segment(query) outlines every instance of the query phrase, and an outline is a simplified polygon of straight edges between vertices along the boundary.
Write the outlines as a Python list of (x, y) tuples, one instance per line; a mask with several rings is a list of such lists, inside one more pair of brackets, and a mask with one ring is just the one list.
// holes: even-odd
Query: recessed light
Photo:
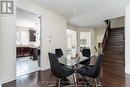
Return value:
[(72, 11), (76, 14), (77, 12), (76, 8), (75, 10)]
[(98, 18), (100, 15), (99, 11), (97, 14)]

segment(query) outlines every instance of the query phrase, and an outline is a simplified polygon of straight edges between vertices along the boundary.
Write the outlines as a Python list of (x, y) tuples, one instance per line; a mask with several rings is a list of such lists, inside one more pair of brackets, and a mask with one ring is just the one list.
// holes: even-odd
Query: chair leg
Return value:
[(61, 79), (59, 77), (58, 82), (58, 87), (62, 86), (61, 85)]
[(49, 87), (53, 87), (57, 85), (55, 83), (51, 83), (50, 85), (51, 80), (53, 77), (51, 73), (50, 73), (49, 77), (49, 81), (48, 85)]
[(97, 79), (93, 79), (95, 80), (95, 87), (98, 87), (98, 84)]
[(88, 84), (88, 87), (92, 86), (91, 85), (91, 78), (87, 78), (89, 79), (88, 82), (89, 80)]
[(76, 73), (73, 74), (74, 79), (75, 87), (78, 87), (77, 82)]
[(89, 78), (85, 77), (83, 77), (83, 78), (85, 82), (85, 87), (90, 87), (91, 85), (91, 78), (87, 77)]
[(101, 83), (101, 81), (99, 85), (99, 83), (96, 78), (95, 80), (95, 86), (98, 87), (102, 87)]

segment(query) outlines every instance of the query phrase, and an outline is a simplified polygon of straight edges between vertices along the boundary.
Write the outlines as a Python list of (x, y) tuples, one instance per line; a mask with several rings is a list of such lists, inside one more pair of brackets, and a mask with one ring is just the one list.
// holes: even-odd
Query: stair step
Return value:
[(107, 46), (120, 46), (124, 45), (124, 43), (107, 43)]
[(120, 63), (116, 63), (118, 64), (114, 63), (112, 64), (104, 62), (103, 61), (103, 66), (107, 66), (109, 68), (122, 69), (124, 69), (124, 66)]
[(125, 64), (126, 63), (122, 63), (112, 62), (108, 62), (104, 60), (103, 65), (103, 66), (107, 66), (109, 68), (122, 69), (124, 68)]
[(123, 47), (125, 46), (119, 45), (111, 44), (113, 45), (109, 44), (108, 46), (108, 43), (106, 47), (118, 47), (116, 48), (120, 47), (118, 48)]
[(114, 45), (107, 45), (106, 48), (110, 47), (111, 48), (121, 48), (125, 47), (121, 45), (119, 46), (112, 44)]
[(124, 39), (124, 35), (110, 35), (109, 38), (120, 38)]
[[(105, 70), (106, 71), (110, 73), (114, 73), (112, 74), (116, 73), (114, 74), (119, 75), (123, 74), (123, 72), (125, 69), (124, 65), (123, 67), (121, 63), (121, 65), (109, 66), (108, 64), (104, 63), (103, 62), (103, 71)], [(106, 68), (104, 68), (104, 67), (108, 67)], [(114, 71), (109, 71), (112, 70)]]
[(114, 45), (108, 45), (107, 44), (106, 49), (110, 49), (108, 48), (113, 49), (119, 48), (123, 49), (125, 48), (121, 46), (123, 45), (118, 45), (112, 44)]
[[(110, 55), (106, 54), (108, 55), (104, 55), (104, 60), (107, 59), (111, 60), (109, 59), (116, 60), (124, 60), (124, 59), (123, 55), (112, 55), (114, 54)], [(104, 54), (105, 54), (105, 53), (104, 52)]]
[[(111, 78), (116, 79), (117, 82), (118, 78), (124, 78), (125, 76), (124, 77), (125, 73), (124, 74), (125, 70), (123, 69), (117, 70), (113, 68), (109, 68), (107, 69), (106, 67), (104, 70), (103, 68), (103, 73), (104, 71), (106, 76), (107, 72), (109, 75), (110, 76), (112, 77), (110, 77), (105, 81), (109, 81), (110, 79)], [(103, 87), (110, 87), (112, 86), (105, 85), (105, 83)], [(113, 70), (115, 71), (110, 71)], [(114, 76), (114, 77), (113, 78), (113, 76)], [(115, 76), (116, 76), (116, 77), (115, 78)], [(105, 78), (106, 78), (107, 77), (105, 77)], [(114, 81), (115, 81), (115, 80), (114, 79)]]
[[(124, 74), (121, 72), (125, 70), (124, 65), (123, 67), (121, 63), (121, 65), (109, 66), (109, 65), (104, 63), (103, 65), (103, 69), (104, 70), (110, 73), (116, 73), (116, 75), (119, 74), (119, 75)], [(104, 68), (104, 67), (108, 67), (106, 68)], [(114, 71), (109, 71), (112, 70)]]
[(124, 37), (122, 36), (109, 36), (109, 38), (117, 38), (124, 39)]
[(109, 35), (124, 35), (126, 33), (122, 32), (109, 32)]
[(117, 40), (112, 40), (112, 41), (108, 39), (107, 43), (108, 42), (109, 43), (114, 42), (118, 43), (119, 42), (124, 42), (124, 40), (119, 40), (115, 41)]
[(120, 29), (114, 30), (116, 29), (110, 29), (109, 33), (110, 32), (124, 32), (124, 29)]
[(109, 35), (124, 35), (124, 32), (110, 32)]
[(108, 53), (103, 53), (105, 54), (104, 57), (104, 58), (108, 58), (119, 59), (120, 57), (121, 61), (124, 57), (122, 56), (125, 54), (121, 53), (123, 54), (114, 54)]
[(124, 35), (110, 35), (109, 38), (123, 38), (124, 40)]
[[(107, 65), (108, 66), (114, 66), (112, 67), (116, 66), (120, 66), (124, 67), (125, 66), (125, 62), (117, 63), (110, 62), (112, 63), (106, 62), (107, 61), (103, 59), (103, 64)], [(114, 59), (113, 61), (115, 61)]]
[(124, 40), (116, 41), (109, 41), (109, 38), (107, 42), (108, 43), (113, 43), (111, 44), (120, 43), (124, 43)]
[(108, 41), (122, 41), (124, 39), (120, 38), (109, 38)]
[(113, 44), (119, 44), (117, 45), (122, 44), (124, 45), (124, 41), (109, 41), (108, 40), (107, 45), (111, 44), (115, 45)]
[(104, 54), (106, 52), (118, 53), (119, 52), (120, 53), (124, 53), (124, 51), (122, 51), (110, 49), (111, 50), (104, 50)]
[(117, 49), (119, 50), (115, 49), (106, 49), (103, 51), (113, 51), (111, 52), (120, 51), (124, 51), (124, 49)]
[(109, 30), (115, 32), (118, 31), (124, 31), (124, 27), (120, 28), (113, 28)]
[[(122, 83), (122, 82), (118, 80), (121, 78), (124, 78), (125, 76), (125, 72), (124, 74), (125, 70), (124, 69), (122, 70), (115, 70), (112, 68), (113, 69), (109, 68), (111, 69), (107, 68), (109, 69), (103, 69), (103, 72), (105, 72), (105, 75), (109, 75), (109, 77), (107, 77), (107, 80), (105, 76), (105, 81), (109, 81), (111, 77), (113, 79), (115, 79), (113, 80), (117, 82), (118, 81), (118, 83)], [(110, 84), (110, 86), (107, 84), (106, 86), (105, 83), (103, 87), (115, 87), (116, 86), (111, 86)], [(110, 71), (110, 70), (114, 70), (115, 71)], [(122, 79), (122, 81), (123, 81), (123, 80)], [(117, 85), (117, 87), (118, 87), (118, 86)], [(118, 78), (119, 78), (119, 79), (118, 79)]]
[(124, 31), (124, 27), (120, 27), (118, 28), (111, 28), (110, 31)]
[(123, 51), (125, 50), (120, 48), (112, 49), (108, 48), (103, 51)]
[(107, 46), (105, 47), (106, 51), (108, 49), (118, 49), (116, 50), (120, 49), (124, 49), (124, 47), (122, 46)]
[(110, 52), (108, 53), (124, 53), (124, 51), (116, 50), (111, 49), (109, 50), (104, 50), (104, 54), (106, 51), (106, 53)]
[[(124, 60), (124, 56), (122, 55), (104, 55), (104, 60), (107, 59), (120, 60)], [(104, 54), (105, 54), (105, 53), (104, 52)]]
[(104, 51), (104, 54), (108, 54), (109, 56), (109, 54), (116, 55), (124, 55), (124, 52), (118, 51)]

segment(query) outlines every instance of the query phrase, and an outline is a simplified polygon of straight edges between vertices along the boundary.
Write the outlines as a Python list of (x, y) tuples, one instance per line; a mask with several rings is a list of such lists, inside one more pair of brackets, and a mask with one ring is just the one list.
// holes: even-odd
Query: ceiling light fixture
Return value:
[(100, 15), (99, 11), (97, 14), (97, 17), (101, 16)]
[(75, 10), (72, 11), (76, 14), (77, 12), (76, 8)]

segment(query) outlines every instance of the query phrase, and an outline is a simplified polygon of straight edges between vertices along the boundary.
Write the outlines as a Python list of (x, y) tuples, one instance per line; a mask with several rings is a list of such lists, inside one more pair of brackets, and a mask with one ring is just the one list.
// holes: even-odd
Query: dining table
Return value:
[[(76, 71), (79, 67), (80, 66), (80, 62), (84, 61), (90, 58), (91, 57), (84, 57), (79, 55), (81, 54), (74, 54), (76, 55), (68, 54), (66, 56), (64, 55), (60, 58), (58, 58), (59, 62), (63, 64), (69, 66), (67, 67), (71, 67), (75, 68), (75, 73), (73, 74), (74, 78), (74, 83), (75, 81), (77, 86), (75, 87), (78, 87), (77, 80), (77, 75)], [(71, 79), (72, 79), (72, 78), (71, 77)]]
[(66, 54), (66, 56), (64, 55), (59, 58), (58, 59), (60, 63), (70, 66), (75, 66), (79, 64), (80, 64), (80, 62), (84, 61), (90, 58), (91, 57), (87, 57), (79, 56), (82, 54), (75, 54), (75, 56), (71, 54)]

